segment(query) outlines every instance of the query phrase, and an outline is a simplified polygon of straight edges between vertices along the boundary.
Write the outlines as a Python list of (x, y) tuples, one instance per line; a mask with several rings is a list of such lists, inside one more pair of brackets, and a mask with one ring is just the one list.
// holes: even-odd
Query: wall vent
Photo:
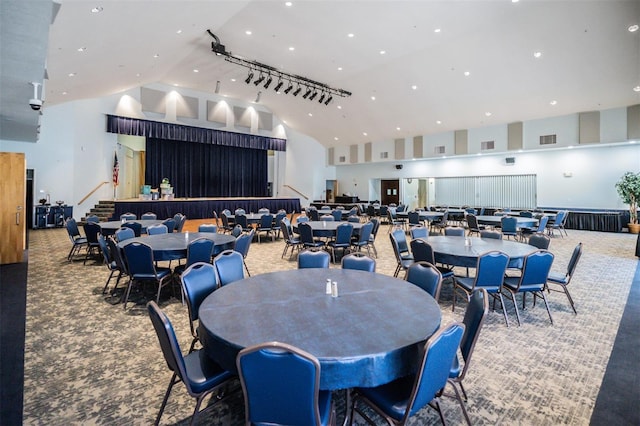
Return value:
[(543, 145), (556, 144), (556, 135), (554, 134), (550, 135), (544, 135), (540, 136), (540, 145)]
[(342, 163), (346, 162), (346, 156), (339, 156), (339, 162)]
[(434, 154), (445, 154), (445, 146), (435, 146), (434, 149)]
[(481, 149), (482, 151), (491, 150), (495, 149), (495, 142), (493, 141), (485, 141), (481, 142)]
[(388, 152), (380, 152), (380, 159), (387, 159), (388, 157)]

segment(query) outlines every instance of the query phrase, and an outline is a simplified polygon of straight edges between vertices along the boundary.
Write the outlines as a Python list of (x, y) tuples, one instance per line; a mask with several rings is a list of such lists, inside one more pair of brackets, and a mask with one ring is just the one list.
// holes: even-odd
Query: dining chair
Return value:
[(141, 216), (141, 220), (157, 220), (157, 216), (155, 213), (151, 212), (146, 212)]
[(285, 246), (282, 253), (281, 257), (282, 259), (287, 252), (291, 247), (291, 251), (290, 260), (293, 255), (295, 250), (297, 249), (299, 250), (302, 244), (299, 238), (296, 237), (290, 232), (289, 221), (286, 219), (280, 222), (281, 233), (282, 233), (285, 244)]
[(410, 229), (410, 233), (411, 239), (426, 238), (428, 238), (429, 234), (428, 228), (424, 226), (416, 226)]
[(497, 239), (502, 239), (502, 232), (501, 232), (497, 230), (490, 230), (486, 229), (480, 231), (480, 237), (482, 238)]
[(355, 251), (362, 251), (363, 247), (367, 249), (367, 253), (370, 257), (370, 239), (372, 232), (374, 224), (371, 222), (367, 222), (361, 226), (358, 232), (358, 235), (352, 239), (351, 245)]
[(302, 244), (304, 248), (315, 248), (324, 247), (325, 243), (324, 241), (318, 240), (313, 237), (313, 231), (310, 224), (302, 221), (302, 223), (298, 222), (298, 231)]
[[(332, 240), (327, 243), (327, 247), (331, 253), (332, 260), (335, 264), (336, 260), (336, 250), (342, 250), (343, 254), (351, 247), (351, 241), (353, 230), (353, 225), (348, 222), (344, 222), (337, 226), (335, 239)], [(368, 239), (367, 242), (368, 245)]]
[(414, 227), (418, 227), (422, 226), (422, 223), (420, 219), (420, 213), (417, 211), (412, 211), (408, 212), (408, 225), (410, 230), (414, 228)]
[(538, 227), (522, 227), (519, 229), (520, 233), (520, 237), (523, 239), (528, 236), (535, 234), (544, 234), (547, 224), (549, 220), (549, 216), (541, 215), (538, 218)]
[(238, 238), (243, 232), (243, 230), (242, 225), (238, 224), (236, 224), (231, 230), (230, 235), (236, 238)]
[(564, 227), (566, 220), (568, 216), (568, 210), (562, 210), (558, 211), (553, 222), (551, 219), (547, 224), (547, 229), (548, 233), (551, 237), (555, 236), (555, 230), (558, 230), (561, 237), (564, 237), (563, 232), (568, 235)]
[(71, 261), (75, 255), (79, 254), (82, 248), (86, 248), (88, 244), (87, 238), (82, 236), (77, 225), (77, 223), (74, 218), (69, 218), (65, 223), (65, 227), (67, 231), (70, 240), (72, 244), (72, 246), (67, 256), (67, 260)]
[(245, 214), (241, 214), (236, 214), (235, 217), (235, 224), (236, 228), (239, 224), (240, 227), (243, 232), (249, 232), (251, 229), (255, 229), (254, 228), (249, 226), (247, 218)]
[(198, 227), (198, 232), (213, 233), (217, 233), (218, 227), (217, 225), (213, 224), (200, 224)]
[(98, 223), (100, 222), (100, 218), (96, 215), (90, 215), (85, 218), (86, 223), (87, 222), (91, 222)]
[(123, 247), (124, 256), (128, 269), (129, 275), (129, 279), (126, 291), (124, 297), (124, 310), (126, 308), (133, 283), (139, 282), (152, 281), (158, 284), (158, 289), (155, 303), (159, 303), (160, 294), (163, 287), (169, 283), (171, 276), (171, 270), (168, 268), (155, 266), (152, 248), (148, 245), (143, 243), (134, 241), (127, 244)]
[(307, 217), (309, 217), (309, 220), (314, 221), (318, 221), (319, 219), (319, 214), (317, 210), (315, 209), (309, 209), (307, 212)]
[(275, 238), (275, 233), (273, 229), (273, 225), (274, 215), (266, 213), (261, 216), (259, 225), (257, 229), (258, 241), (260, 244), (261, 240), (261, 232), (265, 233), (265, 236), (271, 236), (273, 242)]
[(376, 266), (376, 260), (368, 256), (361, 252), (356, 252), (343, 256), (341, 261), (341, 265), (342, 269), (356, 270), (360, 270), (370, 272), (375, 272)]
[(532, 293), (535, 307), (536, 298), (542, 298), (545, 304), (550, 320), (553, 325), (553, 321), (545, 293), (546, 285), (551, 267), (555, 256), (551, 252), (544, 250), (538, 250), (525, 256), (521, 276), (517, 277), (505, 277), (503, 289), (508, 291), (504, 294), (513, 302), (515, 308), (518, 324), (521, 325), (519, 312), (516, 301), (516, 294), (522, 293), (523, 310), (526, 305), (526, 293)]
[[(124, 254), (121, 248), (117, 244), (115, 238), (111, 237), (107, 237), (106, 241), (108, 246), (110, 255), (112, 259), (115, 263), (118, 271), (118, 275), (116, 279), (116, 282), (110, 293), (111, 293), (112, 297), (116, 292), (120, 281), (123, 276), (128, 276), (129, 274), (126, 263), (124, 259)], [(103, 289), (103, 295), (107, 289), (107, 288)]]
[[(460, 323), (453, 323), (448, 326), (440, 328), (436, 333), (429, 338), (420, 352), (421, 356), (420, 366), (416, 374), (407, 376), (383, 385), (371, 388), (354, 388), (351, 404), (351, 423), (356, 412), (371, 424), (376, 424), (363, 409), (356, 407), (359, 402), (363, 403), (370, 407), (391, 425), (403, 425), (417, 412), (428, 405), (437, 411), (443, 424), (446, 424), (439, 402), (443, 390), (447, 384), (450, 370), (453, 363), (464, 332), (465, 326)], [(453, 388), (461, 407), (463, 403), (456, 387)]]
[(167, 218), (161, 223), (167, 227), (168, 233), (174, 233), (176, 226), (176, 221), (172, 218)]
[(235, 216), (240, 215), (246, 215), (246, 211), (245, 210), (241, 208), (237, 208), (236, 210), (235, 208), (234, 214)]
[(282, 211), (277, 212), (273, 220), (272, 227), (272, 231), (275, 236), (276, 240), (280, 238), (281, 230), (280, 226), (280, 222), (287, 217), (287, 215), (286, 211), (282, 210)]
[(406, 236), (403, 230), (397, 230), (389, 234), (390, 239), (393, 250), (396, 260), (397, 264), (394, 273), (394, 277), (398, 277), (399, 273), (403, 270), (406, 271), (409, 266), (414, 262), (414, 258), (406, 247)]
[(200, 407), (205, 398), (217, 391), (217, 397), (212, 398), (210, 404), (214, 404), (223, 398), (222, 390), (234, 376), (229, 372), (225, 370), (203, 353), (203, 349), (191, 352), (185, 356), (183, 355), (171, 321), (155, 302), (151, 301), (147, 305), (149, 316), (154, 328), (167, 366), (173, 373), (163, 399), (161, 407), (155, 420), (155, 426), (159, 423), (174, 385), (183, 381), (189, 395), (196, 399), (196, 405), (190, 420), (190, 426), (194, 423), (200, 411)]
[(180, 277), (180, 281), (188, 309), (189, 320), (192, 337), (192, 341), (189, 349), (189, 353), (193, 352), (196, 344), (199, 340), (199, 336), (195, 322), (199, 320), (198, 311), (201, 303), (206, 297), (219, 287), (218, 279), (215, 268), (211, 263), (205, 262), (196, 262), (184, 270)]
[(413, 260), (417, 262), (427, 262), (435, 266), (441, 274), (443, 280), (454, 280), (454, 273), (453, 269), (442, 265), (437, 265), (434, 252), (432, 247), (427, 240), (421, 239), (415, 239), (410, 242), (410, 244)]
[(98, 240), (101, 252), (103, 256), (104, 262), (110, 272), (103, 289), (102, 294), (106, 294), (109, 284), (114, 274), (118, 271), (118, 267), (115, 261), (112, 256), (105, 237), (101, 234), (98, 234)]
[(188, 243), (187, 250), (187, 254), (186, 263), (178, 265), (173, 269), (173, 273), (178, 276), (182, 274), (186, 268), (196, 263), (201, 262), (211, 263), (212, 252), (213, 254), (214, 243), (212, 240), (205, 238), (197, 238)]
[(462, 291), (469, 302), (474, 292), (478, 289), (484, 289), (487, 293), (493, 297), (493, 308), (495, 311), (495, 300), (499, 299), (503, 312), (506, 325), (509, 327), (509, 323), (506, 311), (506, 308), (502, 294), (505, 274), (509, 261), (509, 256), (502, 252), (498, 251), (490, 251), (479, 256), (477, 261), (475, 277), (462, 277), (456, 276), (454, 280), (453, 305), (451, 310), (455, 310), (455, 306), (458, 290)]
[(415, 261), (407, 270), (405, 280), (421, 288), (431, 295), (437, 302), (439, 299), (443, 278), (437, 267), (430, 263), (425, 261)]
[(164, 224), (157, 224), (155, 225), (149, 226), (147, 229), (147, 235), (151, 235), (166, 234), (169, 232), (167, 226)]
[(245, 404), (245, 423), (259, 425), (328, 425), (336, 423), (331, 391), (319, 389), (321, 370), (319, 361), (315, 356), (289, 344), (273, 341), (243, 348), (238, 354), (236, 361), (237, 369), (243, 391)]
[(334, 217), (334, 221), (342, 221), (342, 214), (343, 216), (342, 210), (336, 209), (331, 212), (331, 215)]
[(134, 232), (134, 236), (136, 237), (140, 237), (142, 232), (142, 226), (140, 223), (132, 221), (127, 221), (123, 223), (122, 222), (121, 227), (129, 228), (133, 230)]
[(270, 210), (268, 208), (264, 207), (263, 208), (259, 208), (258, 211), (259, 214), (270, 214)]
[(542, 233), (534, 233), (536, 234), (531, 234), (528, 240), (528, 244), (534, 246), (539, 249), (543, 249), (545, 250), (549, 248), (550, 242), (551, 241), (549, 236)]
[(182, 214), (183, 213), (177, 213), (174, 217), (175, 222), (176, 220), (176, 225), (175, 232), (180, 233), (181, 233), (186, 222), (187, 216)]
[(92, 222), (88, 222), (84, 224), (84, 229), (87, 242), (86, 248), (87, 246), (86, 254), (83, 263), (85, 265), (87, 260), (94, 252), (96, 249), (100, 255), (100, 244), (98, 240), (101, 230), (99, 224)]
[(223, 232), (231, 232), (232, 228), (231, 223), (230, 225), (229, 220), (227, 215), (224, 211), (221, 213), (222, 227)]
[(458, 236), (463, 237), (465, 234), (465, 229), (461, 227), (453, 226), (448, 226), (444, 228), (444, 235), (447, 236)]
[(325, 251), (321, 250), (302, 250), (298, 255), (298, 269), (313, 268), (329, 268), (331, 257), (329, 253)]
[(121, 221), (124, 220), (126, 221), (131, 220), (135, 220), (137, 219), (137, 215), (133, 213), (129, 212), (122, 214), (119, 217)]
[(322, 221), (335, 221), (335, 217), (333, 215), (329, 214), (324, 214), (320, 216), (319, 220)]
[(224, 286), (232, 282), (244, 279), (244, 263), (242, 254), (234, 250), (224, 250), (214, 258), (214, 263), (219, 280), (220, 286)]
[(468, 213), (466, 216), (468, 231), (469, 236), (474, 235), (472, 234), (480, 235), (480, 232), (485, 229), (485, 227), (478, 224), (477, 218), (475, 214)]
[(518, 233), (517, 218), (509, 216), (503, 216), (501, 219), (501, 230), (503, 237), (506, 236), (508, 240), (512, 237), (517, 240), (518, 238)]
[(253, 240), (255, 234), (255, 230), (253, 228), (249, 233), (243, 234), (237, 237), (234, 246), (234, 250), (242, 255), (243, 260), (243, 264), (248, 276), (251, 276), (248, 267), (246, 263), (246, 258), (248, 254), (250, 246)]
[(437, 230), (439, 234), (440, 233), (448, 226), (449, 218), (449, 212), (445, 211), (442, 216), (438, 219), (435, 219), (431, 221), (430, 227), (430, 231)]
[[(552, 271), (549, 274), (547, 281), (547, 292), (551, 291), (564, 292), (567, 297), (574, 312), (577, 316), (577, 311), (573, 300), (569, 292), (568, 287), (575, 272), (575, 270), (582, 254), (582, 243), (580, 242), (575, 246), (568, 264), (566, 272), (564, 274)], [(549, 286), (560, 286), (561, 290)]]
[(373, 251), (374, 256), (376, 259), (378, 255), (375, 243), (380, 226), (380, 219), (376, 218), (377, 217), (373, 217), (368, 221), (374, 224), (373, 225), (369, 239), (369, 245), (368, 245)]

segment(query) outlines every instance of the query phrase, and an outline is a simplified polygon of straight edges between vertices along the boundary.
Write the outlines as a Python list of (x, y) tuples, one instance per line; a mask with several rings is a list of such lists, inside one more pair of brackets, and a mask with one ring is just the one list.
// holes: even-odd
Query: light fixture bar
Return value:
[[(327, 96), (326, 105), (332, 100), (334, 96), (347, 97), (352, 96), (351, 92), (341, 89), (330, 87), (329, 85), (301, 76), (284, 72), (265, 64), (255, 61), (248, 60), (226, 51), (225, 46), (221, 44), (219, 38), (213, 34), (210, 30), (206, 30), (214, 40), (211, 44), (212, 51), (218, 56), (223, 56), (226, 61), (249, 69), (248, 76), (245, 81), (248, 85), (256, 72), (262, 77), (254, 82), (258, 86), (264, 79), (266, 74), (269, 78), (263, 88), (267, 88), (271, 83), (272, 79), (289, 80), (289, 89), (284, 91), (287, 93), (291, 90), (293, 83), (297, 84), (297, 87), (305, 86), (309, 92), (303, 98), (308, 98), (311, 100), (316, 97), (318, 93), (323, 93)], [(293, 93), (294, 97), (300, 92), (297, 88)], [(280, 89), (281, 85), (278, 85), (276, 91)], [(316, 95), (308, 97), (312, 93)]]

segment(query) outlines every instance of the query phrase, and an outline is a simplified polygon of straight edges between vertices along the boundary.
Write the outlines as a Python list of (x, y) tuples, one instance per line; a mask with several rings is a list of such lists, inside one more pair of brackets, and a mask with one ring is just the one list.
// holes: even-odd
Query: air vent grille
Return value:
[(445, 154), (445, 146), (435, 146), (434, 149), (434, 154)]
[(380, 159), (387, 159), (388, 157), (388, 152), (380, 152)]
[(493, 141), (485, 141), (481, 142), (481, 149), (482, 151), (491, 150), (495, 149), (495, 142)]
[(339, 162), (342, 163), (346, 162), (346, 156), (339, 156)]
[(540, 145), (543, 145), (556, 144), (556, 135), (554, 134), (550, 135), (544, 135), (540, 136)]

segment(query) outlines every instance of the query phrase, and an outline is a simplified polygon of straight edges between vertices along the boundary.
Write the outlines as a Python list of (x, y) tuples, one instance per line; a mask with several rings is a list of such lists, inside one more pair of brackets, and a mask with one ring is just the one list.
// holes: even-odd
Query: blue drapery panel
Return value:
[(107, 115), (107, 132), (151, 138), (201, 143), (205, 144), (229, 146), (239, 148), (247, 148), (265, 150), (286, 151), (286, 140), (277, 138), (230, 132), (212, 129), (194, 127), (182, 125), (110, 115)]
[(173, 188), (176, 197), (263, 197), (268, 195), (267, 184), (267, 150), (241, 148), (161, 139), (146, 137), (145, 183), (157, 189), (163, 178), (168, 178)]

